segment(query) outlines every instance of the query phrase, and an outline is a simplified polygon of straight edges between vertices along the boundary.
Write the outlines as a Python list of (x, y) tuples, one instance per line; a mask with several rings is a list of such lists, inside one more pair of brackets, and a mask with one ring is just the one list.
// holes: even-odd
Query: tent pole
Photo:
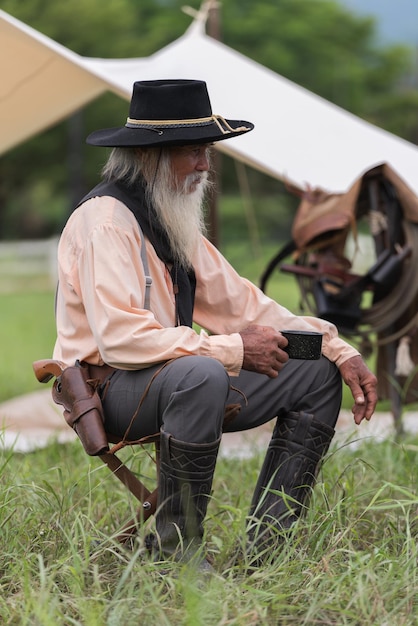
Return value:
[[(212, 178), (214, 185), (210, 195), (209, 202), (208, 229), (208, 237), (212, 244), (219, 248), (220, 241), (219, 236), (219, 223), (218, 200), (220, 195), (222, 158), (219, 150), (214, 150), (212, 157)], [(215, 0), (209, 0), (207, 4), (207, 34), (220, 42), (221, 39), (219, 3)]]

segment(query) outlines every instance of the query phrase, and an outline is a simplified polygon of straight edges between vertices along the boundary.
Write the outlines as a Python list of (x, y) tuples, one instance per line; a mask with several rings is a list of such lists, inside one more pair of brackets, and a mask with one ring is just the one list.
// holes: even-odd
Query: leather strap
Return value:
[(89, 371), (91, 378), (99, 380), (100, 384), (101, 384), (114, 373), (116, 369), (106, 364), (100, 365), (102, 366), (87, 363)]

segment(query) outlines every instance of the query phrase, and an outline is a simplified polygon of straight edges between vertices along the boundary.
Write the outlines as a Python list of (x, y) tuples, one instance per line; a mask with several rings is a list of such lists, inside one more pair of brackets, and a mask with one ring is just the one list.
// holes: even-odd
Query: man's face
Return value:
[(183, 189), (187, 194), (195, 191), (200, 182), (205, 178), (210, 167), (209, 160), (209, 144), (204, 144), (200, 145), (194, 145), (169, 148), (171, 167), (175, 183), (177, 189)]

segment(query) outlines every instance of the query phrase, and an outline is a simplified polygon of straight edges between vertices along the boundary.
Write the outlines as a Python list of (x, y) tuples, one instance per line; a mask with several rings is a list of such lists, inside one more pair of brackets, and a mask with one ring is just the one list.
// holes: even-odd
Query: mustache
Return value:
[(207, 180), (208, 176), (208, 172), (204, 171), (205, 172), (197, 173), (190, 175), (193, 179), (193, 182), (203, 182)]
[(199, 173), (195, 172), (189, 175), (185, 178), (183, 182), (181, 191), (184, 193), (188, 193), (190, 189), (194, 186), (197, 188), (203, 185), (202, 190), (205, 191), (210, 184), (209, 175), (207, 171), (199, 172)]
[(198, 182), (207, 180), (208, 176), (208, 172), (207, 171), (203, 171), (201, 172), (194, 172), (190, 174), (186, 177), (186, 181), (193, 182)]

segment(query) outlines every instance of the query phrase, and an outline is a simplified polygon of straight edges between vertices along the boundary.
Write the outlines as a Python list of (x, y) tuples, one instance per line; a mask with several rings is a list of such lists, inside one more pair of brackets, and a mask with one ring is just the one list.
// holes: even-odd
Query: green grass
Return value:
[[(215, 560), (216, 576), (204, 583), (186, 569), (176, 565), (165, 577), (143, 549), (143, 531), (131, 551), (123, 550), (115, 541), (115, 533), (135, 508), (126, 491), (99, 460), (86, 456), (80, 444), (53, 445), (29, 454), (0, 450), (0, 624), (7, 626), (128, 626), (148, 623), (171, 626), (230, 626), (345, 625), (408, 626), (418, 624), (418, 585), (417, 552), (418, 506), (416, 471), (418, 439), (407, 437), (378, 444), (369, 441), (356, 449), (349, 446), (333, 446), (323, 467), (307, 514), (295, 528), (292, 540), (270, 554), (269, 562), (249, 576), (244, 559), (235, 559), (245, 548), (246, 515), (262, 458), (261, 452), (246, 460), (220, 458), (216, 469), (214, 491), (205, 527), (208, 550)], [(3, 294), (1, 311), (2, 345), (0, 400), (41, 388), (31, 370), (32, 361), (51, 354), (55, 336), (52, 291), (36, 292), (27, 284), (26, 291)], [(233, 263), (237, 258), (240, 273), (257, 281), (266, 260), (252, 257), (245, 242), (225, 247)], [(295, 310), (299, 299), (293, 277), (277, 274), (269, 287), (269, 294)], [(152, 483), (153, 468), (145, 454), (124, 450), (123, 456)], [(268, 260), (277, 250), (274, 245), (262, 251)]]
[(54, 311), (54, 294), (50, 291), (40, 292), (28, 290), (26, 292), (6, 293), (1, 295), (0, 320), (0, 342), (3, 356), (0, 367), (0, 401), (41, 388), (36, 380), (32, 368), (32, 361), (42, 358), (47, 358), (51, 355), (55, 338)]
[[(0, 456), (0, 624), (16, 626), (87, 626), (153, 624), (202, 626), (323, 625), (412, 625), (417, 623), (418, 597), (417, 542), (418, 524), (418, 504), (416, 474), (417, 440), (409, 439), (398, 443), (391, 441), (357, 448), (333, 447), (321, 471), (308, 513), (296, 526), (290, 541), (272, 552), (266, 564), (250, 575), (246, 570), (246, 561), (235, 557), (244, 548), (245, 518), (262, 457), (260, 453), (248, 460), (220, 458), (216, 470), (213, 496), (206, 521), (207, 546), (215, 561), (216, 576), (204, 582), (186, 568), (175, 565), (164, 576), (148, 556), (139, 537), (132, 550), (121, 549), (112, 537), (130, 511), (127, 493), (97, 459), (88, 458), (77, 442), (63, 446), (55, 445), (27, 455), (4, 453)], [(143, 454), (131, 459), (142, 474), (152, 475)]]

